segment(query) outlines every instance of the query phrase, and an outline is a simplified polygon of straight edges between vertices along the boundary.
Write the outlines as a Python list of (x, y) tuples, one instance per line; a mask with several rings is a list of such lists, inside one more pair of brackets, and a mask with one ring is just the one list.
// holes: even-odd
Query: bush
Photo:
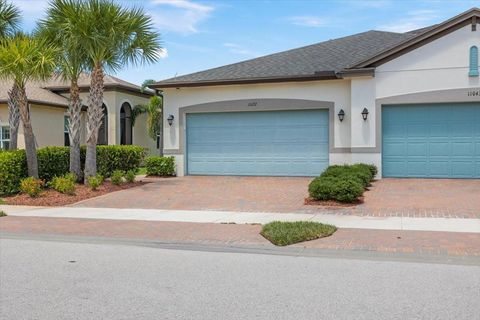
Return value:
[(72, 173), (70, 173), (63, 176), (53, 178), (49, 185), (51, 187), (57, 191), (64, 194), (74, 195), (75, 193), (75, 188), (76, 176)]
[(4, 212), (5, 211), (0, 210), (0, 217), (4, 217), (8, 215)]
[(345, 176), (343, 177), (323, 177), (321, 176), (314, 179), (309, 185), (309, 189), (308, 189), (310, 197), (317, 200), (335, 200), (341, 202), (353, 202), (364, 193), (364, 187), (357, 179), (353, 179)]
[(37, 150), (38, 164), (39, 174), (39, 178), (47, 181), (51, 181), (55, 177), (59, 177), (63, 176), (69, 172), (69, 147), (54, 147), (47, 147), (41, 148)]
[(120, 170), (114, 170), (112, 174), (111, 175), (111, 180), (112, 184), (117, 185), (118, 185), (122, 184), (124, 175), (125, 175), (124, 171)]
[(321, 175), (321, 177), (328, 177), (343, 178), (349, 180), (355, 180), (361, 184), (365, 187), (368, 187), (373, 179), (371, 172), (366, 166), (358, 165), (332, 165), (325, 170)]
[(26, 156), (24, 150), (20, 150), (16, 151), (4, 151), (0, 152), (0, 195), (4, 195), (16, 193), (20, 191), (20, 183), (21, 179), (27, 177)]
[(130, 170), (138, 170), (138, 169), (143, 161), (146, 153), (145, 149), (139, 146), (130, 145), (126, 146), (111, 145), (113, 146), (97, 146), (97, 172), (106, 177), (110, 177), (116, 169), (126, 172)]
[(175, 176), (175, 162), (174, 157), (169, 157), (151, 156), (146, 158), (145, 162), (146, 170), (147, 175), (160, 176)]
[(27, 177), (29, 178), (22, 179), (20, 183), (20, 188), (21, 192), (28, 194), (31, 197), (37, 197), (40, 193), (42, 190), (43, 185), (44, 187), (44, 181), (33, 177)]
[(378, 172), (378, 170), (376, 166), (372, 164), (368, 164), (358, 163), (359, 164), (355, 164), (351, 167), (363, 168), (361, 169), (369, 171), (372, 177), (372, 181), (374, 179)]
[(282, 246), (316, 239), (329, 236), (334, 233), (337, 229), (335, 226), (321, 223), (308, 221), (286, 222), (274, 221), (263, 226), (260, 234), (277, 246)]
[(102, 175), (98, 174), (95, 176), (91, 176), (87, 178), (87, 183), (89, 187), (90, 185), (91, 190), (97, 190), (100, 185), (102, 184), (104, 179)]
[[(138, 169), (144, 158), (146, 150), (138, 146), (97, 146), (97, 169), (100, 174), (106, 177), (110, 176), (114, 170), (121, 170), (126, 171)], [(25, 150), (20, 150), (16, 151), (0, 151), (0, 195), (16, 193), (20, 191), (20, 183), (21, 179), (27, 177), (27, 170)], [(69, 147), (45, 147), (37, 150), (39, 170), (39, 178), (50, 182), (55, 176), (59, 177), (69, 173)], [(81, 149), (81, 160), (83, 165), (85, 158), (86, 150), (83, 146)]]
[(126, 182), (130, 183), (134, 183), (136, 178), (136, 171), (134, 170), (130, 170), (126, 172), (124, 177), (126, 181)]

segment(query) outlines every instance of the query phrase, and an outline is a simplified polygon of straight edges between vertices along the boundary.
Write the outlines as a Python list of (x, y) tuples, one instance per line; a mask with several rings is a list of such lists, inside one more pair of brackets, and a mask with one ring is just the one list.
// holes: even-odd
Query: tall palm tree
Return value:
[[(12, 4), (7, 3), (5, 0), (0, 0), (0, 41), (8, 37), (10, 37), (19, 29), (20, 16), (20, 10)], [(15, 98), (18, 93), (18, 87), (14, 84), (8, 92), (8, 103), (9, 118), (10, 140), (9, 149), (13, 150), (17, 149), (18, 131), (20, 120), (20, 115), (18, 106), (15, 103)]]
[(40, 38), (21, 33), (17, 33), (10, 38), (5, 39), (0, 42), (0, 77), (4, 79), (11, 80), (18, 89), (12, 97), (20, 112), (20, 115), (23, 125), (28, 172), (29, 176), (38, 177), (38, 166), (36, 150), (36, 143), (30, 117), (30, 110), (26, 90), (26, 81), (44, 80), (50, 77), (55, 67), (55, 63), (57, 52), (56, 48), (48, 44)]
[(6, 2), (6, 0), (0, 0), (0, 38), (5, 38), (11, 36), (19, 29), (20, 17), (20, 13), (19, 9), (12, 4)]
[(45, 19), (40, 21), (37, 30), (38, 34), (51, 42), (59, 48), (61, 52), (58, 56), (57, 67), (57, 71), (60, 77), (64, 80), (70, 82), (70, 88), (69, 107), (67, 113), (69, 118), (68, 127), (70, 146), (70, 172), (74, 173), (80, 181), (83, 175), (81, 168), (80, 145), (81, 114), (82, 104), (78, 82), (79, 77), (86, 68), (87, 58), (77, 40), (77, 34), (76, 23), (77, 19), (84, 11), (84, 5), (75, 0), (55, 0), (51, 2)]
[(161, 50), (159, 33), (154, 30), (151, 18), (145, 14), (142, 9), (134, 7), (130, 8), (123, 7), (119, 4), (109, 0), (83, 0), (81, 4), (83, 13), (77, 18), (76, 29), (76, 39), (89, 59), (89, 68), (91, 72), (91, 78), (87, 116), (87, 149), (85, 165), (85, 177), (96, 175), (96, 146), (98, 138), (98, 131), (102, 122), (103, 114), (102, 106), (104, 90), (103, 86), (105, 70), (114, 72), (128, 64), (135, 65), (157, 61)]

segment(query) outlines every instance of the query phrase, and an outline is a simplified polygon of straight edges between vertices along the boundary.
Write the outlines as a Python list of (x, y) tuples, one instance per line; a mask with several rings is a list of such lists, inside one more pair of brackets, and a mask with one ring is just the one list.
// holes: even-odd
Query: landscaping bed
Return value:
[(97, 190), (92, 190), (91, 187), (81, 184), (77, 184), (75, 188), (75, 193), (72, 195), (61, 193), (53, 189), (45, 189), (36, 197), (30, 197), (28, 194), (22, 193), (16, 195), (3, 197), (4, 204), (11, 205), (45, 206), (62, 206), (72, 204), (80, 201), (99, 196), (109, 193), (122, 190), (140, 186), (149, 183), (144, 181), (138, 181), (131, 183), (126, 183), (118, 185), (114, 185), (109, 181), (105, 181), (103, 184), (99, 186)]
[(306, 221), (287, 222), (275, 221), (263, 226), (260, 234), (275, 245), (279, 246), (283, 246), (317, 239), (330, 236), (338, 229), (335, 226), (316, 222)]

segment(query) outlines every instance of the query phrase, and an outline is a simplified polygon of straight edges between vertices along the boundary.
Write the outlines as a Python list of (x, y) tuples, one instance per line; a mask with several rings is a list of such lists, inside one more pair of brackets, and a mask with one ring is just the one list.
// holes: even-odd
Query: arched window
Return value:
[(477, 77), (479, 76), (478, 65), (478, 50), (477, 46), (472, 46), (470, 49), (470, 55), (469, 72), (469, 76), (472, 77)]
[(120, 144), (123, 145), (131, 145), (132, 143), (132, 123), (131, 119), (132, 111), (131, 107), (129, 103), (126, 102), (122, 104), (120, 111)]
[(99, 129), (98, 135), (98, 139), (97, 144), (100, 145), (108, 145), (108, 112), (107, 108), (104, 103), (102, 106), (103, 112), (103, 116), (101, 125)]

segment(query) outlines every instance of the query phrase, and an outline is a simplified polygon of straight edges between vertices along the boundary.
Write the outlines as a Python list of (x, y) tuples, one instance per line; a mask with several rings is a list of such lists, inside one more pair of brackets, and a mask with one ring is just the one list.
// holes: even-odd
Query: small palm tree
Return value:
[(144, 105), (138, 105), (133, 109), (132, 118), (132, 125), (134, 125), (137, 117), (141, 114), (147, 114), (147, 128), (149, 137), (156, 141), (159, 136), (160, 138), (160, 143), (159, 150), (161, 156), (163, 153), (163, 137), (162, 133), (163, 125), (163, 100), (161, 96), (156, 95), (151, 97), (148, 104)]
[(103, 86), (105, 70), (115, 72), (127, 64), (134, 65), (153, 62), (158, 60), (161, 47), (158, 33), (154, 31), (151, 18), (138, 8), (125, 8), (115, 2), (107, 0), (86, 0), (78, 3), (82, 8), (82, 13), (76, 18), (76, 41), (80, 44), (83, 51), (87, 56), (89, 61), (88, 66), (91, 72), (91, 78), (87, 116), (87, 149), (85, 165), (85, 177), (94, 176), (96, 172), (96, 146), (98, 138), (98, 130), (102, 123), (103, 113), (102, 107), (104, 90)]
[(38, 167), (36, 149), (36, 143), (30, 117), (30, 109), (25, 88), (27, 81), (44, 80), (50, 77), (55, 67), (57, 51), (55, 47), (51, 46), (41, 39), (21, 33), (17, 33), (10, 38), (5, 39), (0, 42), (0, 77), (4, 79), (11, 80), (18, 89), (12, 97), (20, 112), (20, 115), (23, 125), (28, 172), (29, 176), (38, 177)]
[(6, 2), (6, 0), (0, 0), (0, 39), (5, 38), (11, 36), (19, 29), (20, 17), (20, 13), (19, 9), (12, 4)]
[[(12, 4), (7, 3), (5, 0), (0, 0), (0, 41), (8, 37), (10, 37), (18, 30), (20, 19), (20, 11)], [(20, 115), (18, 106), (15, 104), (14, 100), (18, 93), (18, 87), (14, 84), (8, 92), (8, 103), (9, 118), (10, 140), (9, 149), (13, 150), (17, 149), (18, 131), (20, 120)]]
[(82, 104), (78, 82), (79, 77), (86, 68), (87, 58), (77, 40), (77, 33), (76, 26), (77, 18), (82, 14), (83, 6), (74, 0), (56, 0), (51, 2), (45, 19), (40, 21), (37, 30), (38, 34), (57, 46), (61, 52), (58, 56), (57, 65), (57, 69), (58, 75), (64, 80), (70, 82), (70, 92), (68, 114), (69, 120), (68, 125), (68, 129), (70, 141), (70, 172), (74, 173), (80, 181), (83, 175), (81, 168), (80, 145), (81, 114)]

